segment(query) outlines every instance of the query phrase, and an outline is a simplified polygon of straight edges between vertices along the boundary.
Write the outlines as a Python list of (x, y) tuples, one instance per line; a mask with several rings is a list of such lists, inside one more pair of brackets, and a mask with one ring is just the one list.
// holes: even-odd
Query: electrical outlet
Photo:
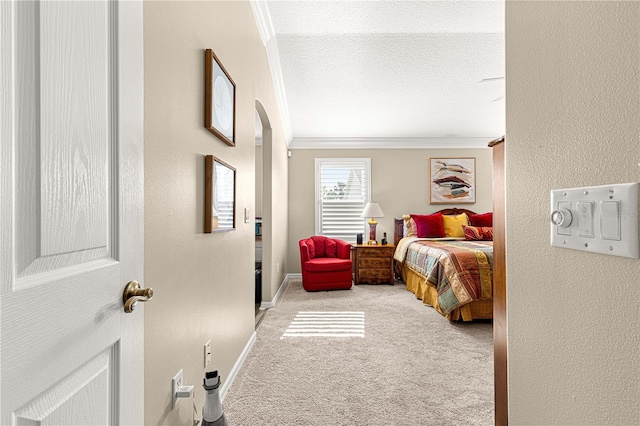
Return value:
[(276, 266), (276, 272), (279, 273), (280, 273), (280, 263), (277, 263)]
[(209, 340), (205, 343), (204, 348), (204, 367), (206, 368), (209, 364), (211, 361), (211, 340)]
[(183, 383), (183, 369), (180, 369), (178, 373), (173, 377), (172, 382), (172, 408), (176, 406), (179, 401), (179, 399), (177, 395), (178, 390), (182, 387)]

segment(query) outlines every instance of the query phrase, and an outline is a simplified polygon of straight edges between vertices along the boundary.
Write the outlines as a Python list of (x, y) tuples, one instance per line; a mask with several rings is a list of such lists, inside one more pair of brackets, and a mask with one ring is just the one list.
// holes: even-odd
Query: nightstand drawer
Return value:
[(365, 269), (359, 271), (359, 278), (366, 280), (377, 280), (369, 282), (388, 282), (390, 273), (389, 269)]
[(358, 248), (358, 258), (388, 258), (390, 254), (393, 256), (394, 248), (382, 247), (378, 248)]
[(391, 261), (388, 257), (368, 258), (358, 258), (358, 268), (374, 268), (387, 269), (391, 267)]

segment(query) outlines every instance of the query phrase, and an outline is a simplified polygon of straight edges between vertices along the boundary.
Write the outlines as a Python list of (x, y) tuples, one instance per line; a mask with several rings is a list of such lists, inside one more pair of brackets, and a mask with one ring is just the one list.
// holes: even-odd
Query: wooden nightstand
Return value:
[(356, 285), (362, 283), (375, 284), (386, 283), (394, 285), (393, 260), (395, 249), (395, 245), (364, 245), (352, 245), (352, 259), (355, 275), (354, 281)]

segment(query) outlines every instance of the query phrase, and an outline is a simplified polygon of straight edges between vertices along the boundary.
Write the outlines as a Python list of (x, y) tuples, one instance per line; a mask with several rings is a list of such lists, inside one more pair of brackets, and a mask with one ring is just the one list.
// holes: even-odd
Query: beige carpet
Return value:
[(303, 290), (300, 279), (288, 283), (275, 307), (267, 312), (257, 331), (257, 340), (224, 400), (225, 414), (231, 426), (290, 425), (493, 425), (493, 388), (492, 325), (488, 323), (450, 323), (431, 308), (424, 305), (401, 285), (359, 285), (350, 290), (310, 293)]

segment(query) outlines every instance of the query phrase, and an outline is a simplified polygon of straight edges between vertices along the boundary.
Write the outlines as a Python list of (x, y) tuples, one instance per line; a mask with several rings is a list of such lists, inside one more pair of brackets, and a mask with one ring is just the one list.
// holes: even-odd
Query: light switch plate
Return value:
[(179, 401), (179, 399), (177, 395), (178, 390), (183, 386), (183, 369), (180, 369), (177, 374), (173, 377), (172, 382), (172, 409), (176, 406)]
[(205, 369), (208, 366), (211, 361), (212, 356), (211, 347), (211, 340), (209, 340), (205, 343), (204, 348), (204, 365)]
[[(634, 183), (605, 185), (601, 186), (551, 190), (551, 214), (558, 225), (551, 221), (551, 245), (559, 247), (639, 259), (638, 210), (638, 193), (639, 183)], [(561, 223), (559, 218), (569, 216), (566, 209), (570, 211), (571, 220), (570, 225), (566, 227), (566, 221)], [(617, 218), (610, 212), (618, 210)], [(563, 215), (557, 212), (567, 213)]]

